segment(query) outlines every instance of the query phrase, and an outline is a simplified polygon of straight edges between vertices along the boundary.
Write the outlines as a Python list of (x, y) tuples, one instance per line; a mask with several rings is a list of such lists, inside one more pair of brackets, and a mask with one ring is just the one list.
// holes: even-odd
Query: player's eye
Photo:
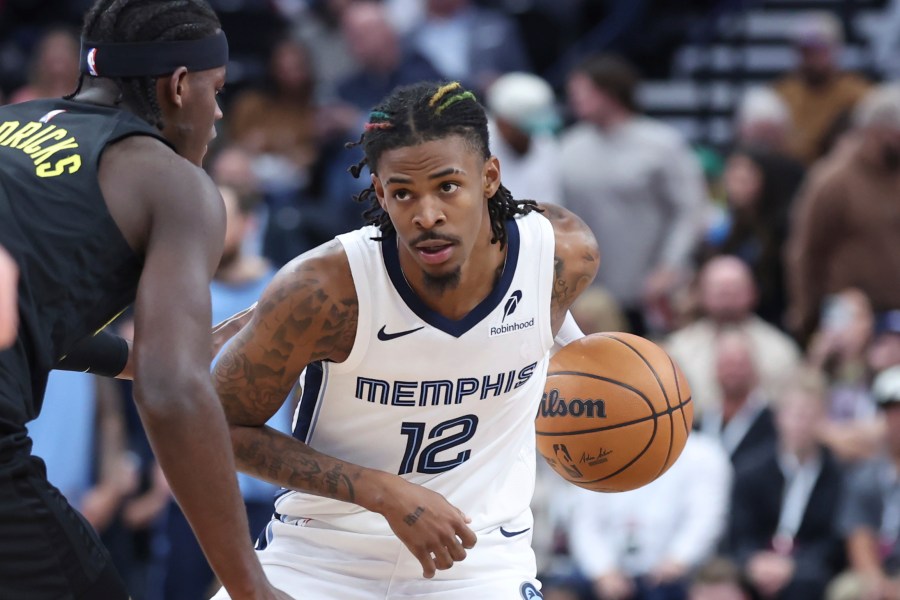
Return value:
[(403, 189), (399, 189), (393, 192), (392, 196), (395, 200), (402, 201), (408, 200), (411, 196), (409, 190)]
[(440, 186), (440, 190), (445, 193), (452, 193), (459, 189), (459, 184), (452, 182), (443, 182)]

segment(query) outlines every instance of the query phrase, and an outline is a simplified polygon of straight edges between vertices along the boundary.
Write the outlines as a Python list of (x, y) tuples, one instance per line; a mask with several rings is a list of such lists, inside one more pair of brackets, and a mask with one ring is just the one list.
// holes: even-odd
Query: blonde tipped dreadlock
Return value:
[(428, 106), (433, 107), (440, 101), (440, 99), (444, 96), (449, 92), (458, 89), (462, 87), (459, 82), (453, 82), (439, 87), (429, 100)]

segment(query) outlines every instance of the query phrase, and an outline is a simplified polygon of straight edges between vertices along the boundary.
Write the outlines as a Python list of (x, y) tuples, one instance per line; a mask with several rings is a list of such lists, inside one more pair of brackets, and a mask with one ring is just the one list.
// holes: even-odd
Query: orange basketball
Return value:
[(618, 492), (638, 488), (656, 479), (670, 467), (682, 452), (692, 426), (693, 408), (689, 386), (682, 372), (662, 348), (644, 338), (626, 333), (596, 333), (570, 343), (551, 358), (543, 399), (536, 420), (537, 446), (540, 453), (563, 478), (580, 487), (600, 492)]

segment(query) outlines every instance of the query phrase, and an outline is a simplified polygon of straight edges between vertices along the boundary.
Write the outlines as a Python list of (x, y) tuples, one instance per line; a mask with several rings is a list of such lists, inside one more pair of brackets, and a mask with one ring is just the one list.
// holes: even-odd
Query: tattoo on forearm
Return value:
[(404, 521), (406, 524), (411, 526), (414, 525), (421, 516), (426, 510), (422, 507), (417, 507), (414, 512), (409, 514), (404, 517)]
[(352, 476), (344, 471), (347, 465), (337, 460), (318, 453), (305, 444), (266, 428), (236, 428), (232, 434), (235, 456), (240, 470), (295, 490), (355, 503), (356, 497)]
[(342, 465), (339, 464), (334, 466), (331, 470), (325, 473), (325, 482), (327, 491), (332, 494), (338, 493), (343, 485), (348, 489), (352, 491), (352, 484), (347, 476), (342, 473)]

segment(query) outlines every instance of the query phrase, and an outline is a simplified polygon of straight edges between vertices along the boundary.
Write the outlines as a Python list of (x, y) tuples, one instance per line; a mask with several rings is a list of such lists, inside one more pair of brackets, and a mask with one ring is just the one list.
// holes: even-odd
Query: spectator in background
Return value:
[(307, 48), (298, 42), (283, 39), (275, 43), (269, 60), (268, 81), (264, 89), (244, 91), (234, 99), (228, 121), (228, 132), (231, 140), (255, 155), (255, 170), (262, 184), (268, 191), (289, 194), (295, 193), (309, 183), (309, 169), (318, 156), (316, 124), (315, 81)]
[(612, 332), (619, 331), (628, 332), (628, 324), (622, 311), (611, 294), (601, 287), (597, 286), (591, 286), (582, 293), (570, 309), (573, 317), (581, 330), (586, 334), (605, 331)]
[(702, 565), (696, 572), (691, 581), (688, 594), (688, 600), (749, 600), (750, 597), (743, 581), (739, 568), (727, 559), (717, 557)]
[(670, 469), (656, 480), (636, 490), (613, 494), (601, 494), (579, 490), (571, 524), (570, 538), (573, 555), (583, 572), (592, 580), (596, 596), (603, 600), (683, 600), (686, 596), (689, 572), (711, 556), (725, 526), (732, 472), (727, 456), (716, 441), (700, 433), (694, 433), (688, 439), (682, 454)]
[(845, 490), (845, 501), (838, 521), (845, 536), (849, 570), (835, 581), (828, 589), (828, 600), (897, 600), (900, 596), (900, 494), (900, 381), (900, 365), (884, 371), (877, 376), (873, 385), (873, 392), (886, 419), (888, 434), (886, 447), (882, 454), (858, 467), (849, 477)]
[(783, 263), (784, 245), (788, 235), (789, 213), (796, 193), (804, 176), (803, 166), (793, 160), (770, 151), (748, 147), (740, 147), (729, 155), (724, 174), (724, 183), (728, 209), (714, 236), (708, 236), (701, 255), (728, 254), (736, 256), (750, 266), (758, 292), (755, 311), (762, 318), (780, 328), (784, 327), (783, 318), (787, 305)]
[(766, 150), (781, 155), (788, 154), (788, 141), (791, 136), (792, 125), (790, 113), (786, 104), (776, 92), (768, 87), (752, 87), (743, 94), (736, 111), (735, 128), (735, 142), (740, 146), (748, 146)]
[(532, 543), (536, 558), (538, 578), (542, 583), (541, 592), (545, 600), (594, 600), (590, 583), (574, 562), (570, 547), (570, 535), (574, 528), (582, 524), (575, 513), (579, 492), (576, 487), (558, 475), (547, 463), (543, 457), (538, 456), (536, 462), (536, 476), (535, 491), (531, 504), (534, 520)]
[(736, 331), (723, 332), (715, 341), (714, 348), (716, 355), (716, 374), (721, 394), (716, 408), (706, 408), (699, 420), (695, 420), (696, 428), (718, 439), (729, 456), (736, 474), (740, 474), (747, 465), (774, 451), (776, 439), (776, 433), (772, 412), (768, 405), (770, 400), (759, 387), (759, 378), (751, 339), (746, 334)]
[(813, 335), (807, 354), (810, 364), (826, 373), (828, 380), (828, 418), (820, 430), (820, 436), (824, 444), (845, 464), (870, 458), (878, 451), (884, 435), (884, 421), (878, 417), (875, 403), (870, 391), (870, 372), (866, 360), (866, 354), (873, 339), (874, 316), (868, 298), (858, 289), (847, 289), (826, 299), (819, 328)]
[[(366, 0), (351, 3), (342, 13), (341, 30), (345, 43), (358, 67), (351, 75), (339, 82), (337, 89), (339, 98), (366, 113), (397, 86), (407, 85), (421, 81), (440, 79), (440, 74), (422, 54), (414, 50), (409, 50), (402, 45), (397, 33), (388, 19), (385, 7), (379, 3)], [(352, 124), (356, 126), (363, 122), (364, 115), (357, 115)]]
[(425, 0), (426, 11), (424, 18), (410, 33), (409, 42), (413, 48), (426, 57), (444, 79), (459, 81), (466, 87), (483, 92), (495, 78), (507, 72), (529, 70), (528, 59), (515, 22), (504, 13), (475, 5), (471, 0)]
[(79, 40), (68, 28), (55, 28), (47, 31), (38, 43), (29, 67), (27, 84), (12, 93), (8, 103), (13, 104), (41, 98), (60, 98), (75, 91), (79, 75)]
[(900, 192), (900, 84), (876, 87), (858, 106), (854, 116), (857, 132), (810, 177), (810, 181), (799, 198), (788, 245), (787, 266), (790, 296), (789, 323), (802, 339), (814, 330), (824, 297), (850, 287), (857, 287), (869, 298), (876, 312), (900, 307), (900, 236), (898, 232), (900, 205), (896, 200)]
[(900, 309), (894, 309), (876, 315), (874, 337), (867, 351), (867, 362), (870, 370), (876, 373), (894, 366), (900, 365)]
[(827, 149), (827, 139), (842, 117), (850, 113), (855, 105), (868, 91), (869, 83), (857, 74), (841, 71), (838, 64), (843, 41), (842, 25), (835, 15), (827, 12), (813, 12), (806, 15), (794, 33), (794, 43), (799, 59), (798, 69), (775, 82), (774, 88), (788, 106), (793, 124), (787, 145), (794, 156), (808, 165), (823, 155)]
[(705, 184), (699, 163), (681, 135), (670, 126), (640, 115), (636, 101), (637, 74), (629, 64), (613, 56), (597, 55), (586, 59), (570, 74), (567, 87), (570, 104), (578, 122), (565, 132), (561, 141), (561, 158), (564, 182), (563, 204), (582, 218), (596, 235), (606, 262), (598, 274), (598, 283), (608, 289), (624, 309), (634, 333), (646, 335), (648, 319), (655, 329), (667, 327), (667, 297), (679, 283), (686, 279), (690, 256), (695, 248), (702, 227)]
[(541, 198), (543, 202), (561, 203), (562, 197), (562, 171), (559, 159), (559, 145), (554, 135), (560, 123), (555, 104), (555, 96), (549, 84), (538, 76), (526, 73), (508, 73), (496, 80), (488, 89), (486, 96), (486, 106), (490, 115), (489, 128), (492, 153), (500, 159), (504, 185), (518, 198)]
[(342, 13), (357, 0), (309, 0), (301, 2), (296, 14), (292, 14), (292, 35), (309, 49), (312, 69), (317, 79), (317, 94), (323, 101), (331, 101), (336, 97), (337, 83), (351, 75), (358, 66), (352, 57), (341, 29)]
[(664, 343), (668, 352), (681, 367), (691, 386), (695, 409), (700, 417), (708, 409), (718, 409), (722, 392), (717, 382), (716, 365), (716, 349), (718, 337), (729, 331), (737, 331), (746, 336), (759, 378), (759, 383), (766, 397), (773, 397), (801, 360), (799, 350), (791, 338), (753, 313), (757, 295), (750, 270), (744, 262), (732, 256), (720, 256), (712, 259), (702, 269), (698, 278), (699, 300), (702, 316), (694, 322), (671, 334)]
[(797, 372), (774, 404), (775, 420), (778, 433), (777, 452), (760, 456), (758, 460), (736, 473), (727, 545), (730, 557), (742, 566), (751, 585), (761, 598), (785, 600), (821, 600), (831, 575), (840, 566), (841, 540), (835, 522), (840, 499), (843, 474), (837, 462), (818, 440), (818, 430), (826, 418), (826, 385), (821, 373), (809, 369)]
[[(225, 240), (221, 261), (211, 284), (212, 323), (218, 323), (254, 304), (276, 273), (272, 265), (262, 257), (246, 251), (245, 242), (255, 229), (254, 211), (260, 197), (240, 193), (237, 189), (219, 185), (226, 210), (226, 223)], [(170, 500), (167, 527), (170, 549), (166, 561), (165, 590), (164, 599), (169, 600), (196, 600), (207, 597), (214, 580), (214, 575), (193, 535), (188, 523), (175, 501)], [(272, 515), (272, 500), (278, 491), (278, 487), (239, 472), (238, 480), (247, 510), (250, 536), (255, 540)], [(276, 430), (289, 433), (293, 408), (291, 402), (286, 402), (267, 424)]]

